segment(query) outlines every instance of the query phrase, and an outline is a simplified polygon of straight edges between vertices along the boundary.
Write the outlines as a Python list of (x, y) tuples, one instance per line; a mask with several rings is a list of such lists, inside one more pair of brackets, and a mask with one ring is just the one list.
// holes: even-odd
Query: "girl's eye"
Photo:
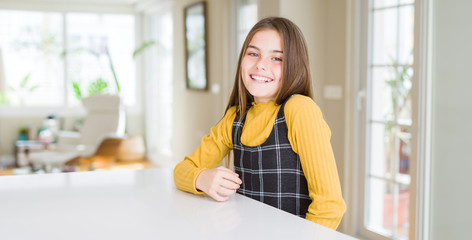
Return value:
[(273, 58), (274, 61), (278, 61), (282, 62), (282, 58), (276, 57)]
[(256, 53), (250, 53), (248, 54), (249, 56), (258, 57), (258, 54)]

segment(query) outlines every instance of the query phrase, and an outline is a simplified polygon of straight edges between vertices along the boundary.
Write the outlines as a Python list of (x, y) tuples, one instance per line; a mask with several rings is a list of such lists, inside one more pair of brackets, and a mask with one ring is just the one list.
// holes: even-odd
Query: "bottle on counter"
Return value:
[(58, 125), (56, 119), (54, 115), (48, 115), (46, 119), (43, 121), (43, 125), (40, 130), (38, 136), (38, 140), (46, 144), (48, 144), (55, 143), (57, 138), (58, 130)]

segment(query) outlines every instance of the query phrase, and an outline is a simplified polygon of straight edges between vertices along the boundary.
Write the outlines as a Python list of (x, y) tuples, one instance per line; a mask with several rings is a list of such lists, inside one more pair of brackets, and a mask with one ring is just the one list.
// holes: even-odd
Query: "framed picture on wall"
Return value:
[(186, 73), (186, 85), (188, 89), (203, 90), (208, 90), (208, 82), (207, 78), (208, 74), (207, 67), (207, 31), (206, 27), (207, 23), (206, 14), (206, 2), (200, 2), (187, 6), (184, 11), (185, 33)]

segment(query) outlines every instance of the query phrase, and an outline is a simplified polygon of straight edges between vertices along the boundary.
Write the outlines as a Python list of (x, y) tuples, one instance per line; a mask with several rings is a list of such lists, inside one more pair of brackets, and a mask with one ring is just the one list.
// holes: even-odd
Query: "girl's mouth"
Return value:
[(256, 75), (252, 75), (252, 74), (250, 75), (251, 79), (252, 79), (260, 83), (266, 83), (273, 82), (274, 80), (274, 79), (262, 76)]

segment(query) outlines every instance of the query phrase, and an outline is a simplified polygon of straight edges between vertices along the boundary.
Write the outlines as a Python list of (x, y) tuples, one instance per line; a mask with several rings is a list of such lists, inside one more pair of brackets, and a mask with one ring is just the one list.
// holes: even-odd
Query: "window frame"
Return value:
[[(240, 2), (243, 0), (232, 0), (231, 3), (231, 7), (234, 11), (231, 11), (232, 16), (231, 17), (232, 21), (231, 22), (231, 26), (233, 30), (231, 32), (231, 43), (232, 47), (231, 56), (232, 54), (231, 61), (231, 67), (233, 70), (233, 74), (230, 76), (234, 76), (236, 71), (236, 67), (239, 56), (241, 49), (241, 47), (243, 43), (238, 42), (241, 35), (241, 31), (242, 31), (240, 24), (241, 12), (241, 7), (244, 5)], [(253, 0), (257, 7), (258, 9), (260, 5), (259, 0)], [(259, 19), (259, 12), (258, 10), (256, 18)], [(232, 78), (229, 84), (231, 85), (233, 81), (233, 79)], [(230, 92), (228, 90), (228, 97)]]
[[(231, 74), (227, 81), (224, 81), (222, 85), (221, 95), (225, 97), (222, 99), (223, 103), (227, 101), (226, 96), (230, 96), (235, 74), (236, 74), (237, 64), (241, 48), (242, 43), (238, 43), (241, 29), (239, 23), (240, 23), (241, 11), (241, 7), (242, 5), (241, 0), (231, 0), (230, 4), (231, 10), (230, 15), (231, 13), (230, 20), (231, 18), (230, 24), (231, 28), (230, 35), (230, 39), (231, 51), (229, 52), (230, 56), (230, 62), (229, 60)], [(253, 0), (259, 10), (260, 5), (260, 0)], [(258, 10), (256, 18), (259, 19), (260, 15)]]
[[(394, 159), (390, 165), (393, 176), (381, 175), (383, 176), (376, 176), (372, 172), (371, 166), (373, 160), (371, 155), (372, 149), (372, 132), (375, 124), (379, 124), (385, 126), (390, 126), (395, 129), (407, 126), (410, 130), (411, 135), (415, 135), (411, 130), (412, 126), (407, 124), (405, 125), (399, 122), (397, 106), (392, 106), (393, 116), (392, 120), (386, 120), (374, 119), (372, 114), (373, 108), (374, 97), (372, 93), (375, 81), (379, 81), (379, 79), (374, 79), (373, 73), (379, 68), (395, 68), (406, 66), (413, 69), (413, 65), (408, 64), (404, 65), (401, 64), (395, 67), (395, 64), (385, 63), (379, 64), (374, 62), (374, 27), (374, 15), (384, 13), (392, 10), (399, 14), (403, 6), (411, 6), (411, 4), (395, 4), (391, 6), (378, 8), (374, 8), (370, 6), (375, 0), (371, 0), (363, 6), (367, 21), (366, 25), (368, 29), (366, 36), (367, 38), (367, 56), (364, 58), (367, 68), (361, 71), (367, 71), (367, 78), (364, 77), (366, 93), (366, 99), (363, 113), (366, 117), (364, 122), (366, 130), (364, 132), (365, 145), (364, 164), (364, 173), (361, 181), (364, 188), (364, 193), (362, 201), (364, 206), (369, 205), (369, 198), (373, 196), (369, 189), (370, 185), (375, 178), (386, 185), (386, 189), (391, 188), (392, 202), (392, 227), (394, 231), (392, 233), (393, 237), (389, 237), (381, 234), (380, 231), (371, 230), (367, 226), (369, 219), (368, 212), (365, 206), (362, 215), (362, 219), (360, 227), (362, 233), (367, 236), (371, 236), (376, 239), (398, 239), (397, 227), (395, 222), (398, 217), (397, 213), (399, 196), (399, 189), (401, 184), (407, 185), (410, 193), (411, 179), (417, 176), (413, 171), (406, 175), (398, 172), (398, 164), (400, 163), (397, 155), (399, 148), (398, 143), (393, 143), (395, 146), (393, 150), (395, 153)], [(400, 15), (398, 15), (396, 25), (398, 31), (401, 28), (399, 20)], [(390, 140), (399, 141), (398, 137), (394, 137)], [(409, 162), (414, 161), (413, 156), (410, 156)], [(399, 41), (399, 32), (397, 32), (396, 40)], [(413, 205), (408, 203), (409, 210)], [(407, 181), (400, 181), (406, 177)], [(395, 52), (398, 56), (398, 47)]]
[[(137, 44), (140, 36), (140, 19), (133, 4), (119, 3), (92, 3), (70, 2), (65, 3), (57, 2), (30, 1), (22, 0), (5, 0), (0, 3), (0, 9), (5, 10), (31, 11), (44, 12), (56, 12), (61, 14), (65, 23), (66, 13), (80, 13), (103, 14), (126, 14), (133, 15), (135, 19), (135, 41)], [(64, 117), (78, 117), (84, 115), (84, 109), (80, 106), (64, 106), (54, 107), (8, 106), (0, 106), (0, 114), (4, 117), (43, 117), (45, 112), (53, 113), (57, 113)], [(125, 106), (128, 115), (137, 115), (142, 114), (143, 103), (142, 92), (142, 80), (137, 70), (135, 74), (136, 80), (136, 103), (132, 106)], [(64, 99), (66, 102), (67, 90), (67, 84), (64, 84)], [(66, 38), (66, 27), (64, 23), (63, 28), (63, 37)], [(67, 72), (64, 71), (64, 82), (67, 78)], [(68, 44), (64, 41), (64, 47)], [(67, 66), (63, 66), (66, 71)], [(137, 65), (135, 69), (140, 69)]]
[[(340, 230), (346, 233), (365, 239), (391, 239), (364, 228), (365, 211), (364, 206), (365, 193), (366, 159), (368, 133), (366, 132), (367, 122), (366, 85), (369, 81), (368, 61), (370, 40), (369, 35), (369, 0), (347, 2), (347, 37), (346, 45), (347, 51), (346, 100), (346, 116), (350, 116), (351, 121), (346, 121), (345, 162), (346, 172), (345, 170), (344, 194), (348, 207), (343, 223)], [(431, 148), (431, 87), (432, 26), (433, 22), (431, 18), (433, 9), (432, 0), (416, 0), (414, 4), (415, 23), (414, 28), (414, 59), (413, 68), (412, 105), (411, 147), (410, 172), (411, 176), (410, 189), (410, 205), (409, 212), (410, 216), (409, 239), (428, 239), (430, 235), (430, 220)]]

